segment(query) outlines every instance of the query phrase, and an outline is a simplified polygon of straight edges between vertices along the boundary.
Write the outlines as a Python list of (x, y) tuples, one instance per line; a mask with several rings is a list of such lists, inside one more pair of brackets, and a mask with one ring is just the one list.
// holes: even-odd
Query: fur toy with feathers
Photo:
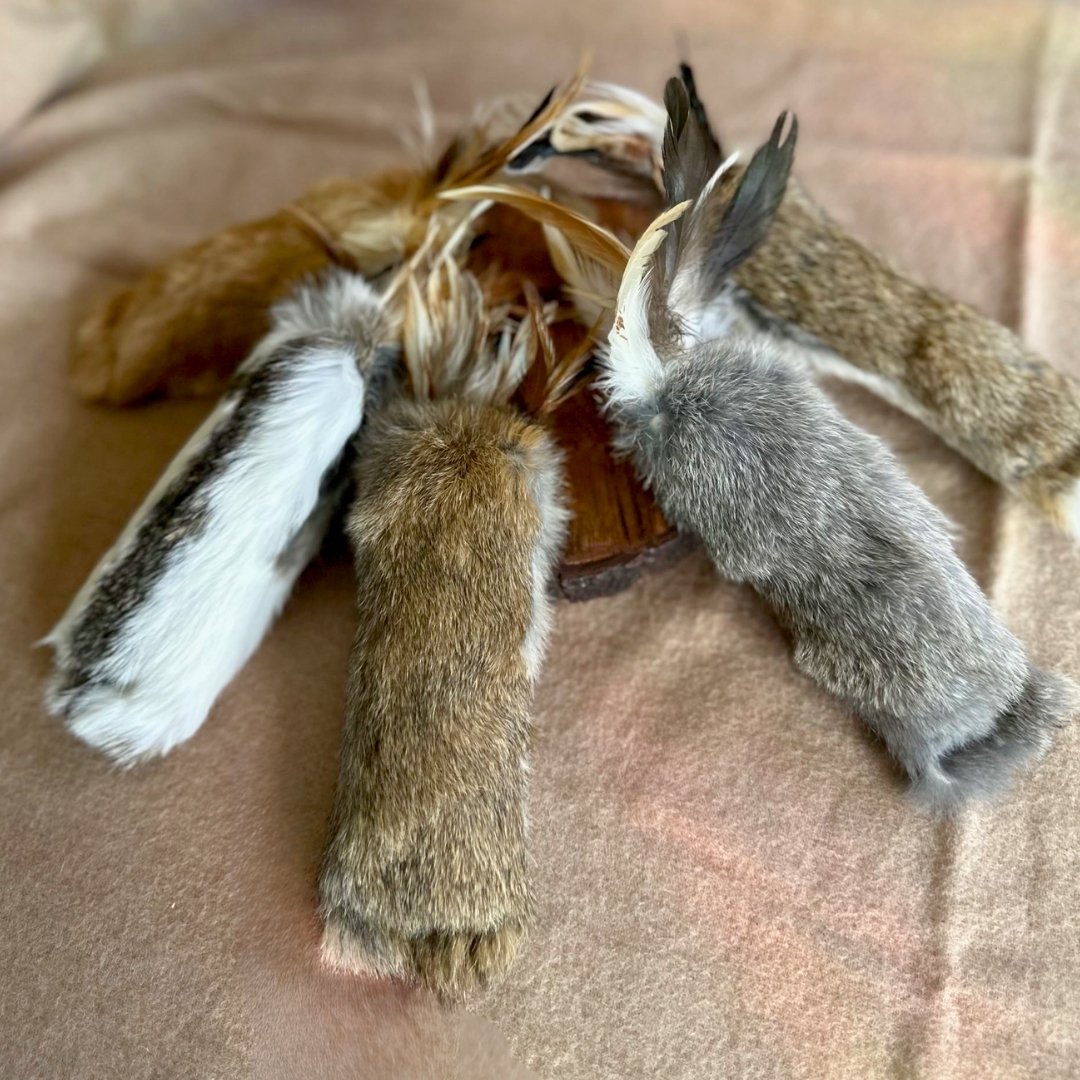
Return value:
[(700, 537), (722, 574), (757, 590), (792, 634), (796, 666), (859, 714), (909, 775), (915, 795), (936, 809), (950, 809), (1006, 785), (1018, 765), (1046, 750), (1054, 731), (1072, 717), (1079, 704), (1076, 689), (1068, 680), (1038, 669), (1000, 621), (953, 550), (947, 522), (906, 476), (881, 442), (853, 426), (768, 335), (742, 329), (728, 279), (764, 241), (782, 200), (794, 153), (798, 125), (783, 114), (727, 195), (722, 179), (729, 172), (689, 77), (668, 83), (662, 175), (669, 208), (642, 233), (620, 281), (601, 383), (622, 449), (629, 452), (669, 518)]
[[(84, 395), (121, 404), (161, 393), (203, 392), (231, 379), (223, 399), (164, 476), (47, 640), (57, 654), (47, 701), (79, 737), (125, 765), (167, 752), (197, 731), (220, 691), (257, 646), (341, 507), (356, 561), (358, 625), (350, 666), (338, 786), (319, 883), (325, 959), (337, 966), (415, 980), (452, 999), (505, 974), (531, 919), (525, 840), (530, 691), (540, 671), (550, 618), (548, 591), (568, 520), (563, 461), (546, 420), (584, 386), (595, 353), (603, 361), (599, 383), (619, 438), (671, 521), (701, 538), (724, 575), (757, 587), (791, 631), (798, 665), (867, 720), (931, 805), (948, 808), (1004, 785), (1018, 763), (1041, 752), (1075, 705), (1071, 683), (1033, 667), (953, 553), (945, 523), (880, 444), (844, 420), (806, 373), (842, 368), (917, 415), (995, 477), (1057, 515), (1071, 496), (1074, 383), (1043, 365), (1020, 363), (1009, 332), (905, 279), (837, 228), (788, 184), (797, 129), (783, 118), (746, 167), (723, 157), (687, 67), (658, 104), (630, 91), (577, 76), (530, 111), (513, 101), (482, 112), (424, 166), (320, 186), (270, 218), (224, 232), (166, 263), (91, 315), (79, 328), (74, 377)], [(496, 259), (486, 239), (526, 220), (544, 241), (542, 289), (533, 268)], [(613, 173), (626, 196), (612, 204), (548, 172), (559, 158), (578, 158)], [(801, 243), (808, 244), (821, 274), (784, 307)], [(926, 329), (938, 311), (934, 364), (886, 325)], [(955, 381), (968, 410), (934, 410), (933, 378)], [(1038, 405), (1050, 419), (1020, 448), (1019, 410)], [(1007, 417), (980, 375), (996, 386), (1027, 380)], [(833, 299), (845, 289), (867, 318), (854, 330)]]

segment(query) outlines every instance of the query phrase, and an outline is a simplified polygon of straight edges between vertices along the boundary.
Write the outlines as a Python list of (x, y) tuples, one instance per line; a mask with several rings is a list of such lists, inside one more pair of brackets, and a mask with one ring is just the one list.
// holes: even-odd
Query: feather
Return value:
[(757, 149), (731, 195), (730, 184), (722, 182), (734, 163), (734, 157), (721, 162), (719, 144), (709, 128), (704, 108), (691, 93), (684, 78), (669, 80), (665, 94), (670, 118), (664, 141), (665, 153), (663, 176), (668, 200), (693, 199), (692, 209), (678, 223), (655, 268), (654, 335), (704, 338), (728, 325), (727, 315), (714, 311), (732, 271), (749, 258), (765, 238), (786, 189), (797, 138), (797, 122), (793, 116), (789, 135), (781, 140), (789, 114), (780, 114), (768, 142)]
[[(769, 140), (755, 152), (737, 187), (734, 197), (719, 216), (719, 225), (711, 241), (707, 273), (714, 286), (749, 257), (763, 241), (782, 199), (790, 173), (798, 132), (797, 117), (784, 111), (777, 120)], [(711, 192), (707, 190), (702, 195), (702, 206), (695, 211), (706, 219)], [(790, 125), (787, 136), (781, 138), (790, 114)]]
[(668, 113), (668, 121), (663, 136), (663, 161), (662, 172), (664, 191), (670, 205), (698, 195), (720, 161), (719, 145), (707, 124), (702, 124), (703, 109), (695, 108), (687, 84), (679, 79), (671, 78), (666, 85), (664, 98)]
[(680, 78), (686, 91), (689, 107), (699, 127), (705, 132), (709, 146), (709, 153), (712, 161), (718, 161), (724, 157), (720, 142), (716, 136), (709, 121), (705, 107), (697, 92), (696, 83), (691, 66), (683, 61), (680, 65)]
[(536, 171), (552, 156), (577, 156), (599, 161), (631, 174), (657, 175), (659, 163), (659, 149), (665, 122), (664, 110), (641, 93), (611, 83), (589, 82), (582, 89), (580, 97), (552, 120), (548, 128), (540, 131), (507, 162), (506, 169), (510, 174)]
[(413, 92), (417, 109), (417, 132), (405, 131), (402, 136), (403, 143), (420, 168), (429, 169), (435, 157), (436, 124), (434, 111), (426, 81), (417, 77), (413, 82)]
[(571, 210), (526, 188), (493, 183), (473, 185), (444, 192), (439, 197), (444, 200), (473, 202), (484, 199), (513, 207), (540, 224), (552, 226), (563, 232), (575, 247), (616, 272), (621, 272), (629, 253), (625, 245), (609, 231)]
[(578, 72), (564, 85), (549, 91), (536, 110), (514, 134), (486, 148), (471, 161), (459, 161), (449, 168), (441, 185), (443, 189), (453, 186), (463, 187), (482, 182), (505, 168), (521, 151), (565, 113), (578, 96), (585, 83), (584, 58)]
[(586, 254), (572, 244), (561, 230), (551, 225), (544, 225), (543, 230), (550, 258), (583, 324), (603, 326), (605, 334), (612, 317), (621, 275), (608, 265)]
[(605, 369), (599, 381), (610, 405), (619, 407), (648, 398), (662, 381), (663, 369), (652, 339), (650, 313), (652, 306), (651, 271), (654, 256), (668, 236), (667, 227), (685, 213), (691, 203), (687, 200), (663, 212), (645, 230), (631, 253), (619, 288), (615, 320), (608, 341)]
[(536, 359), (538, 343), (538, 327), (529, 319), (514, 320), (507, 317), (502, 320), (495, 341), (492, 359), (488, 366), (491, 373), (490, 381), (475, 380), (472, 393), (464, 395), (471, 400), (499, 405), (507, 405)]
[[(416, 89), (420, 118), (420, 133), (415, 150), (422, 163), (410, 170), (395, 170), (368, 183), (337, 181), (322, 185), (295, 202), (291, 211), (326, 244), (326, 237), (340, 237), (329, 249), (337, 262), (355, 267), (372, 277), (414, 256), (435, 230), (437, 246), (461, 225), (463, 210), (441, 196), (446, 191), (485, 182), (500, 172), (519, 148), (561, 116), (579, 94), (584, 82), (583, 70), (563, 86), (549, 93), (532, 115), (521, 124), (521, 99), (496, 101), (476, 112), (468, 124), (458, 132), (435, 162), (429, 165), (434, 126), (425, 90), (419, 84)], [(509, 135), (500, 129), (516, 123)]]
[(403, 358), (412, 396), (419, 399), (453, 397), (483, 403), (506, 404), (515, 391), (537, 355), (535, 333), (526, 320), (512, 320), (505, 305), (493, 306), (476, 275), (459, 267), (454, 259), (443, 253), (427, 271), (414, 268), (408, 276), (403, 324)]

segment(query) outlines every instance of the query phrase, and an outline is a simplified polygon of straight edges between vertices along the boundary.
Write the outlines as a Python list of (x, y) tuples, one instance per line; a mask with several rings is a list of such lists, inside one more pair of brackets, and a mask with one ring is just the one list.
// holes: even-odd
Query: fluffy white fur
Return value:
[[(345, 329), (363, 308), (377, 313), (377, 299), (359, 279), (333, 279), (319, 292), (310, 287), (276, 311), (276, 327), (244, 367), (258, 367), (295, 334), (338, 332), (333, 343), (303, 347), (287, 377), (275, 386), (237, 452), (207, 484), (205, 524), (197, 534), (178, 543), (167, 555), (166, 567), (95, 668), (90, 685), (69, 697), (54, 683), (47, 702), (79, 738), (124, 764), (167, 752), (196, 732), (217, 696), (254, 651), (286, 599), (299, 573), (320, 546), (334, 508), (320, 497), (320, 484), (362, 421), (365, 385)], [(61, 673), (70, 654), (71, 635), (104, 573), (131, 553), (140, 525), (164, 492), (238, 406), (236, 397), (224, 400), (182, 451), (46, 641), (56, 649), (56, 667)]]

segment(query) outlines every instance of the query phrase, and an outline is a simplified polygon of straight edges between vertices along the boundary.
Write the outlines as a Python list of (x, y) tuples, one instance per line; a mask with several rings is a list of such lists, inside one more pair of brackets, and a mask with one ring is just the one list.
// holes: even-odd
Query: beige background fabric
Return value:
[[(1080, 736), (1074, 725), (1004, 802), (943, 825), (912, 811), (884, 755), (845, 712), (794, 672), (782, 635), (751, 593), (721, 582), (699, 554), (613, 598), (562, 607), (539, 693), (531, 810), (537, 925), (507, 984), (449, 1015), (418, 991), (329, 975), (316, 964), (315, 877), (331, 797), (353, 613), (349, 562), (326, 558), (307, 573), (277, 628), (193, 741), (159, 764), (120, 773), (74, 742), (39, 704), (48, 655), (32, 650), (208, 406), (167, 403), (121, 413), (80, 405), (64, 382), (68, 332), (82, 304), (213, 229), (271, 210), (312, 180), (376, 168), (401, 158), (400, 131), (415, 120), (411, 80), (425, 77), (446, 130), (481, 96), (549, 86), (591, 45), (597, 73), (658, 93), (685, 40), (713, 115), (729, 143), (759, 139), (784, 105), (800, 113), (799, 174), (836, 217), (920, 274), (1013, 326), (1060, 365), (1080, 376), (1080, 12), (1071, 4), (1016, 0), (761, 0), (748, 4), (556, 0), (540, 3), (288, 3), (214, 33), (127, 55), (20, 120), (70, 59), (58, 37), (40, 77), (0, 86), (0, 804), (0, 1075), (15, 1077), (292, 1077), (829, 1078), (1068, 1078), (1080, 1072)], [(837, 390), (844, 409), (888, 440), (918, 481), (958, 523), (961, 551), (1005, 619), (1043, 663), (1080, 676), (1080, 549), (1033, 518), (912, 421), (855, 389)], [(0, 35), (0, 65), (17, 40)]]

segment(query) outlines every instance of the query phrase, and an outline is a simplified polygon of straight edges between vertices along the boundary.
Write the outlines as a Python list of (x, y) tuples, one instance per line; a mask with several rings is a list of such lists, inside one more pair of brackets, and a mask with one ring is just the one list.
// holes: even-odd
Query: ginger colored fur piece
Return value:
[(269, 329), (271, 305), (288, 296), (303, 278), (317, 274), (338, 261), (370, 279), (400, 260), (416, 229), (411, 216), (395, 211), (412, 196), (416, 175), (406, 170), (391, 170), (364, 180), (332, 180), (311, 189), (289, 207), (267, 218), (234, 226), (184, 250), (94, 308), (76, 329), (71, 379), (78, 393), (88, 400), (123, 406), (160, 394), (178, 397), (211, 394), (222, 390), (242, 360)]
[[(449, 241), (471, 208), (438, 202), (437, 196), (444, 188), (481, 182), (500, 171), (523, 142), (549, 127), (579, 93), (585, 79), (581, 74), (546, 99), (528, 120), (511, 106), (496, 117), (479, 117), (465, 127), (437, 159), (415, 168), (389, 170), (365, 179), (341, 179), (320, 184), (274, 216), (228, 230), (177, 255), (90, 313), (76, 332), (72, 379), (79, 393), (91, 400), (128, 404), (159, 393), (206, 393), (218, 390), (267, 327), (265, 310), (303, 278), (335, 262), (371, 280), (419, 249), (432, 232), (436, 248)], [(221, 326), (232, 327), (223, 339)], [(511, 134), (500, 130), (509, 121)]]
[(524, 800), (530, 739), (529, 704), (549, 619), (546, 584), (564, 532), (559, 455), (544, 430), (510, 409), (452, 401), (399, 400), (374, 417), (359, 446), (356, 501), (347, 526), (356, 556), (359, 626), (352, 655), (339, 780), (320, 883), (326, 961), (335, 966), (418, 981), (452, 999), (505, 974), (529, 921)]
[(283, 212), (265, 219), (232, 227), (176, 255), (91, 311), (76, 328), (71, 377), (76, 391), (87, 400), (125, 406), (159, 394), (178, 397), (211, 394), (224, 388), (243, 359), (269, 329), (271, 305), (289, 295), (302, 277), (320, 272), (332, 264), (329, 253), (309, 229)]
[(1080, 386), (1027, 348), (1014, 333), (935, 289), (914, 282), (840, 228), (792, 182), (763, 247), (735, 273), (736, 281), (771, 313), (814, 336), (839, 356), (819, 355), (819, 370), (861, 382), (920, 420), (983, 471), (1077, 533), (1080, 517), (1073, 502), (1080, 470)]

